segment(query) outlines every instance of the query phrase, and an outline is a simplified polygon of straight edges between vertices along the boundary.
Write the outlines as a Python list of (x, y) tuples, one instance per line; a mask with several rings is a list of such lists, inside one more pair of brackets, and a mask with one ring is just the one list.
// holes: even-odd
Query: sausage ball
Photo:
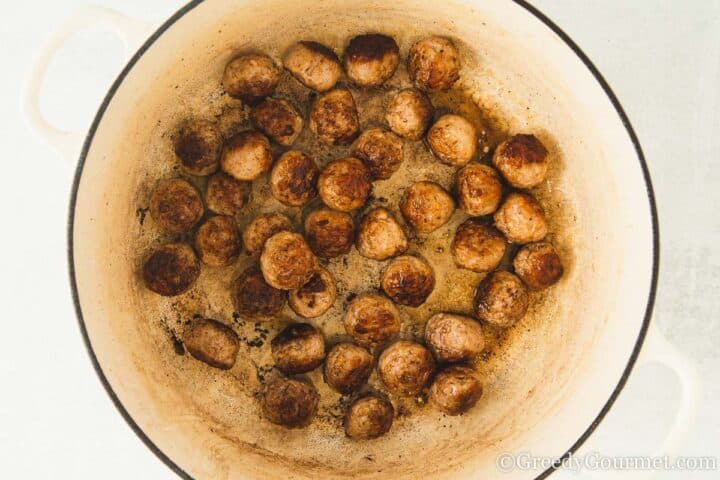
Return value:
[(301, 235), (293, 232), (282, 231), (269, 238), (265, 243), (260, 258), (260, 264), (263, 275), (268, 284), (276, 288), (286, 290), (295, 290), (300, 288), (308, 282), (318, 267), (317, 259)]
[(436, 183), (428, 181), (421, 181), (411, 185), (406, 192), (400, 204), (400, 208), (404, 218), (420, 232), (425, 233), (432, 232), (448, 222), (454, 211), (455, 207), (454, 200), (446, 190)]
[(144, 262), (142, 273), (145, 284), (148, 289), (163, 296), (176, 296), (188, 290), (200, 275), (200, 264), (192, 248), (184, 243), (168, 243), (156, 248)]
[(393, 132), (402, 137), (415, 141), (420, 140), (425, 133), (432, 119), (434, 111), (433, 105), (425, 94), (416, 89), (409, 88), (399, 91), (391, 100), (385, 114), (385, 119), (388, 125)]
[(372, 178), (377, 179), (388, 179), (400, 166), (403, 160), (404, 152), (404, 145), (401, 139), (391, 132), (380, 128), (373, 128), (364, 131), (355, 142), (353, 149), (353, 154), (357, 157), (363, 160), (369, 171)]
[(433, 124), (428, 132), (427, 137), (428, 144), (434, 155), (445, 164), (456, 166), (462, 166), (468, 163), (472, 159), (476, 152), (477, 148), (477, 134), (474, 126), (464, 118), (458, 115), (450, 114), (446, 114), (441, 117)]
[(187, 232), (192, 229), (202, 216), (204, 212), (203, 203), (199, 192), (188, 182), (182, 179), (174, 178), (159, 181), (152, 193), (149, 206), (150, 215), (158, 226), (166, 232), (178, 234)]
[(304, 122), (302, 117), (291, 103), (283, 99), (267, 98), (251, 110), (250, 117), (253, 126), (279, 144), (284, 146), (288, 146), (292, 145), (300, 134), (302, 130)]
[(184, 332), (183, 339), (184, 346), (193, 357), (213, 367), (225, 370), (232, 368), (235, 362), (239, 348), (239, 339), (236, 333), (226, 325), (213, 319), (200, 319), (193, 322), (189, 329)]
[(402, 396), (414, 396), (420, 393), (432, 375), (435, 367), (433, 356), (427, 348), (418, 343), (401, 340), (391, 345), (383, 351), (378, 360), (378, 372), (381, 379), (388, 391), (395, 395)]
[(299, 315), (306, 318), (312, 318), (320, 316), (328, 310), (334, 303), (337, 293), (335, 279), (329, 271), (323, 268), (319, 268), (311, 277), (310, 280), (299, 289), (289, 292), (289, 304), (293, 311)]
[(319, 396), (313, 385), (308, 382), (280, 377), (273, 380), (266, 385), (263, 391), (262, 404), (265, 417), (271, 422), (289, 428), (301, 428), (307, 426), (316, 414)]
[(368, 395), (357, 399), (351, 405), (346, 413), (345, 424), (345, 432), (348, 437), (355, 440), (367, 440), (377, 438), (383, 435), (389, 431), (392, 425), (394, 416), (394, 409), (391, 403), (385, 398), (378, 395)]
[(284, 67), (300, 82), (308, 88), (321, 92), (329, 90), (336, 84), (342, 73), (340, 62), (336, 54), (329, 48), (319, 43), (311, 41), (300, 41), (288, 50), (283, 61)]
[(547, 234), (548, 229), (543, 208), (531, 194), (515, 192), (508, 195), (503, 203), (494, 215), (495, 226), (512, 242), (522, 244), (542, 240)]
[(365, 214), (360, 223), (356, 243), (356, 247), (361, 256), (381, 261), (400, 254), (406, 251), (408, 247), (408, 240), (402, 227), (388, 210), (382, 207), (377, 207)]
[(493, 270), (500, 264), (505, 253), (507, 243), (505, 237), (494, 227), (480, 220), (471, 218), (459, 225), (456, 231), (455, 236), (451, 244), (451, 252), (456, 265), (461, 268), (477, 272), (485, 272)]
[(474, 308), (476, 316), (482, 320), (499, 327), (509, 327), (522, 318), (528, 309), (529, 299), (527, 288), (517, 276), (509, 272), (496, 270), (485, 277), (476, 289), (474, 299)]
[(210, 266), (220, 267), (229, 265), (235, 261), (240, 253), (241, 247), (240, 236), (234, 218), (230, 216), (220, 215), (209, 217), (198, 229), (194, 238), (195, 247), (202, 262)]
[(306, 154), (297, 150), (291, 150), (283, 154), (274, 165), (270, 175), (269, 182), (273, 197), (285, 205), (293, 207), (300, 207), (309, 201), (317, 195), (317, 181), (320, 172), (314, 160)]
[(383, 296), (372, 294), (361, 294), (351, 301), (346, 310), (343, 322), (347, 332), (360, 346), (373, 347), (378, 344), (392, 339), (400, 332), (400, 315), (397, 309), (391, 301)]
[(345, 50), (344, 61), (345, 69), (349, 78), (360, 87), (369, 87), (380, 86), (393, 75), (399, 63), (399, 48), (393, 38), (380, 34), (364, 34), (352, 38)]
[(222, 81), (225, 92), (232, 97), (240, 99), (247, 103), (252, 104), (273, 93), (279, 81), (280, 72), (271, 58), (265, 55), (257, 54), (249, 54), (236, 57), (226, 65)]
[(562, 277), (564, 269), (559, 255), (555, 248), (549, 242), (538, 242), (525, 245), (518, 252), (513, 261), (513, 265), (515, 272), (525, 283), (532, 290), (540, 290), (548, 287), (554, 284)]
[(435, 287), (435, 276), (432, 267), (423, 259), (416, 256), (407, 255), (394, 258), (384, 270), (381, 277), (381, 285), (384, 292), (396, 303), (412, 307), (417, 307), (424, 303)]
[(255, 267), (250, 267), (241, 274), (235, 281), (231, 287), (231, 291), (234, 307), (238, 314), (244, 318), (257, 321), (265, 321), (270, 320), (277, 316), (285, 306), (286, 298), (286, 293), (267, 284), (261, 272)]
[(430, 390), (430, 397), (433, 403), (444, 413), (452, 416), (461, 414), (467, 411), (475, 405), (481, 397), (483, 392), (482, 384), (478, 379), (473, 369), (469, 367), (460, 365), (451, 365), (440, 371), (436, 376)]
[(513, 187), (525, 189), (531, 188), (543, 182), (546, 176), (549, 162), (547, 149), (534, 135), (524, 134), (519, 134), (511, 137), (500, 144), (496, 149), (492, 158), (492, 162), (502, 175)]
[(252, 187), (251, 182), (239, 181), (228, 175), (222, 172), (218, 172), (209, 178), (206, 188), (205, 197), (205, 201), (208, 209), (215, 213), (222, 215), (235, 215), (248, 203)]
[(352, 343), (346, 342), (342, 342), (332, 347), (325, 360), (324, 371), (324, 378), (326, 383), (333, 389), (342, 394), (349, 394), (359, 390), (367, 381), (372, 372), (374, 360), (372, 355), (365, 349)]
[(354, 225), (352, 216), (345, 212), (340, 212), (326, 208), (321, 208), (310, 213), (306, 218), (304, 224), (305, 233), (308, 243), (315, 254), (324, 258), (331, 258), (346, 254), (351, 250), (354, 238)]
[(460, 61), (458, 51), (451, 41), (442, 37), (435, 36), (416, 42), (410, 49), (407, 63), (407, 67), (410, 78), (418, 89), (425, 91), (438, 90), (447, 90), (459, 79)]
[(359, 128), (359, 118), (355, 102), (350, 91), (344, 88), (338, 88), (320, 95), (314, 102), (311, 107), (309, 121), (309, 126), (312, 132), (325, 144), (342, 146), (351, 144), (358, 134)]
[(494, 169), (490, 166), (477, 163), (473, 163), (465, 166), (458, 172), (456, 179), (456, 187), (458, 198), (460, 208), (470, 215), (475, 216), (489, 215), (496, 211), (502, 198), (502, 185), (498, 175)]
[(485, 343), (482, 327), (476, 320), (464, 316), (446, 313), (440, 313), (431, 317), (426, 323), (424, 337), (427, 345), (433, 353), (438, 362), (458, 362), (471, 360), (484, 349)]
[(219, 131), (213, 123), (205, 120), (189, 120), (183, 124), (179, 130), (174, 142), (174, 150), (185, 172), (192, 175), (203, 176), (214, 173), (218, 167), (223, 138)]
[(320, 174), (318, 181), (318, 192), (324, 204), (335, 210), (346, 212), (358, 209), (364, 205), (371, 191), (371, 183), (369, 179), (369, 173), (363, 162), (359, 159), (350, 157), (334, 160), (327, 164)]
[(313, 370), (321, 364), (325, 357), (325, 342), (322, 333), (310, 324), (302, 323), (297, 323), (288, 326), (281, 331), (271, 340), (271, 352), (276, 367), (285, 374), (299, 374)]
[(260, 215), (252, 220), (246, 227), (242, 235), (245, 248), (251, 255), (259, 255), (266, 241), (275, 234), (284, 231), (292, 231), (292, 226), (289, 219), (284, 215), (277, 213), (269, 213)]
[(222, 170), (238, 180), (252, 181), (269, 170), (272, 163), (272, 157), (269, 140), (265, 136), (258, 132), (252, 131), (246, 131), (235, 135), (228, 140), (223, 151), (221, 162), (221, 166)]

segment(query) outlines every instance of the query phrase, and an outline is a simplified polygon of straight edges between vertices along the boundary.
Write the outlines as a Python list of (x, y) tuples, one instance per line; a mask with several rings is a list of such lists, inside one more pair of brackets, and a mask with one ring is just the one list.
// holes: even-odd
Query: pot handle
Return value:
[(84, 135), (81, 131), (66, 131), (59, 129), (48, 122), (43, 115), (39, 107), (40, 89), (49, 65), (56, 54), (73, 34), (83, 29), (93, 27), (102, 27), (118, 35), (124, 43), (126, 60), (148, 36), (152, 26), (126, 16), (116, 11), (98, 6), (86, 6), (77, 10), (58, 27), (44, 47), (38, 52), (25, 84), (23, 95), (23, 110), (27, 121), (31, 128), (62, 154), (66, 161), (73, 166)]

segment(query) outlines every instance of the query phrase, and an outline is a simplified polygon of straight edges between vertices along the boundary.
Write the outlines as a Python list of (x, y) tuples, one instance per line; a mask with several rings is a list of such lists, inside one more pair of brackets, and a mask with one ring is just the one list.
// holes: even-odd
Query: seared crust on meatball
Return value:
[(219, 160), (222, 144), (222, 137), (219, 131), (213, 123), (205, 120), (187, 120), (180, 128), (174, 142), (174, 150), (180, 161), (183, 168), (188, 174), (202, 176), (214, 173), (218, 168)]
[(246, 227), (242, 235), (244, 244), (247, 251), (253, 255), (259, 255), (266, 241), (275, 234), (284, 231), (292, 231), (292, 226), (289, 219), (284, 215), (277, 213), (269, 213), (260, 215), (252, 220)]
[(529, 303), (529, 295), (526, 287), (516, 275), (506, 271), (496, 270), (486, 276), (478, 286), (475, 292), (474, 303), (475, 315), (482, 320), (499, 327), (509, 327), (522, 318), (527, 311)]
[(382, 207), (376, 207), (365, 214), (360, 223), (357, 236), (356, 245), (357, 250), (362, 256), (376, 260), (381, 261), (400, 254), (406, 251), (408, 247), (408, 241), (405, 233), (402, 227), (388, 210)]
[(412, 307), (417, 307), (424, 303), (435, 288), (435, 276), (432, 267), (422, 258), (410, 255), (406, 255), (394, 258), (384, 270), (381, 277), (381, 285), (384, 292), (396, 303)]
[(389, 431), (392, 425), (394, 416), (394, 409), (391, 403), (387, 399), (376, 394), (371, 394), (357, 399), (351, 404), (346, 414), (345, 421), (345, 431), (347, 436), (355, 440), (367, 440), (377, 438), (383, 435)]
[(307, 426), (312, 420), (316, 414), (319, 396), (313, 385), (308, 382), (301, 381), (296, 379), (276, 378), (266, 385), (263, 392), (262, 405), (265, 417), (271, 422), (289, 428), (301, 428)]
[(329, 386), (338, 392), (344, 394), (350, 394), (360, 389), (367, 381), (372, 372), (374, 360), (372, 355), (365, 349), (352, 343), (346, 342), (342, 342), (332, 347), (325, 360), (324, 371), (324, 380)]
[(251, 191), (251, 183), (237, 180), (230, 176), (222, 172), (218, 172), (209, 178), (206, 188), (205, 197), (205, 201), (208, 209), (218, 214), (225, 215), (235, 215), (248, 203)]
[(456, 166), (461, 166), (466, 164), (472, 159), (476, 152), (477, 148), (477, 133), (474, 126), (464, 118), (458, 115), (450, 114), (446, 114), (441, 117), (433, 124), (428, 132), (427, 137), (428, 145), (436, 157), (445, 164)]
[(231, 287), (231, 291), (234, 307), (237, 312), (241, 317), (252, 320), (263, 321), (270, 320), (277, 316), (285, 306), (286, 298), (286, 292), (268, 285), (262, 274), (257, 267), (250, 267), (241, 274), (234, 282)]
[(351, 215), (345, 212), (341, 212), (325, 208), (321, 208), (310, 213), (306, 218), (304, 222), (304, 227), (305, 233), (308, 243), (315, 254), (324, 258), (331, 258), (346, 254), (350, 251), (354, 240), (354, 223)]
[(461, 365), (452, 365), (445, 368), (438, 373), (430, 389), (430, 398), (437, 408), (448, 415), (458, 415), (464, 413), (474, 406), (481, 397), (483, 392), (482, 384), (478, 379), (473, 369), (469, 367)]
[(526, 189), (534, 187), (543, 182), (546, 176), (549, 162), (547, 149), (534, 135), (526, 134), (517, 134), (502, 142), (496, 149), (492, 158), (493, 163), (503, 176), (513, 187)]
[(399, 47), (392, 37), (380, 34), (364, 34), (352, 38), (345, 50), (344, 61), (345, 69), (349, 78), (357, 85), (363, 87), (371, 87), (381, 85), (393, 75), (399, 63)]
[(344, 88), (337, 88), (317, 97), (311, 107), (309, 119), (309, 126), (312, 132), (324, 143), (331, 145), (350, 145), (357, 135), (359, 130), (359, 120), (358, 113), (354, 99), (350, 91)]
[(265, 243), (260, 258), (260, 264), (263, 275), (267, 283), (276, 288), (286, 290), (296, 290), (306, 284), (318, 267), (317, 259), (301, 235), (293, 232), (282, 231), (269, 238)]
[(279, 81), (280, 72), (272, 59), (265, 55), (257, 54), (248, 54), (236, 57), (227, 64), (223, 77), (223, 86), (226, 93), (247, 103), (251, 104), (273, 93)]
[(276, 368), (286, 374), (299, 374), (313, 370), (321, 364), (325, 357), (325, 342), (322, 333), (310, 324), (302, 323), (297, 323), (288, 326), (281, 331), (271, 340), (271, 351)]
[(217, 215), (209, 218), (200, 226), (195, 235), (195, 247), (202, 262), (210, 266), (220, 267), (229, 265), (235, 261), (240, 253), (241, 247), (240, 237), (237, 226), (233, 217), (221, 215)]
[(457, 266), (476, 272), (486, 272), (495, 269), (500, 263), (505, 253), (507, 243), (505, 237), (495, 228), (478, 219), (470, 218), (458, 226), (451, 247), (451, 252)]
[(448, 39), (442, 37), (434, 36), (417, 42), (410, 48), (407, 64), (408, 71), (410, 78), (418, 89), (425, 91), (436, 90), (447, 90), (458, 80), (460, 67), (459, 53), (453, 43)]
[(525, 245), (518, 252), (513, 261), (513, 265), (515, 272), (525, 283), (532, 290), (540, 290), (548, 287), (556, 283), (562, 276), (564, 271), (561, 259), (553, 245), (547, 242), (538, 242)]
[(194, 321), (189, 328), (185, 330), (183, 337), (183, 345), (193, 357), (213, 367), (226, 370), (232, 368), (235, 362), (239, 348), (239, 339), (236, 333), (228, 326), (215, 320), (202, 318)]
[(373, 179), (388, 179), (400, 166), (404, 157), (404, 145), (401, 139), (391, 132), (380, 128), (371, 128), (363, 132), (355, 142), (352, 150), (354, 155), (364, 161)]
[(246, 131), (237, 134), (232, 137), (226, 142), (221, 159), (221, 166), (222, 170), (238, 180), (252, 181), (269, 170), (272, 163), (272, 157), (269, 140), (261, 133), (254, 131)]
[(320, 92), (328, 91), (336, 84), (342, 73), (340, 62), (336, 54), (329, 48), (317, 42), (309, 41), (300, 41), (288, 50), (283, 61), (284, 67), (300, 82), (307, 87)]
[(200, 263), (191, 247), (182, 243), (167, 243), (160, 246), (148, 256), (144, 263), (142, 273), (146, 287), (152, 291), (164, 296), (175, 296), (187, 291), (197, 279), (200, 273)]
[(371, 183), (369, 179), (369, 173), (363, 162), (359, 159), (350, 157), (334, 160), (327, 164), (320, 174), (318, 181), (318, 192), (324, 204), (335, 210), (346, 212), (358, 209), (364, 205), (371, 191)]
[(419, 394), (425, 386), (432, 375), (435, 367), (435, 363), (432, 355), (428, 349), (421, 344), (409, 341), (399, 340), (383, 351), (378, 360), (378, 372), (381, 379), (388, 391), (395, 395), (402, 396), (413, 396)]
[(390, 340), (400, 332), (400, 316), (398, 310), (390, 300), (380, 295), (366, 293), (358, 296), (349, 303), (343, 321), (347, 333), (360, 345), (370, 348), (380, 343)]
[(410, 88), (399, 91), (392, 99), (389, 104), (385, 114), (385, 119), (391, 130), (399, 136), (412, 140), (420, 140), (425, 133), (432, 119), (434, 108), (428, 97), (423, 93), (416, 89)]
[(267, 98), (251, 110), (250, 119), (254, 127), (269, 137), (277, 143), (284, 146), (288, 146), (292, 145), (300, 134), (302, 130), (304, 122), (302, 117), (295, 107), (288, 101), (284, 99)]
[(547, 234), (548, 229), (544, 211), (542, 207), (533, 196), (527, 193), (515, 192), (508, 195), (502, 205), (494, 214), (495, 226), (512, 242), (522, 244), (542, 240)]
[(306, 318), (312, 318), (320, 316), (328, 310), (333, 304), (336, 298), (337, 293), (335, 279), (329, 271), (323, 268), (318, 268), (307, 283), (297, 290), (291, 291), (288, 296), (290, 307), (299, 315)]
[(404, 218), (420, 232), (429, 233), (444, 225), (451, 217), (455, 208), (454, 200), (446, 190), (436, 183), (428, 181), (422, 181), (413, 184), (408, 188), (400, 204), (400, 208)]
[(482, 328), (478, 322), (468, 317), (447, 313), (440, 313), (431, 317), (426, 323), (424, 337), (427, 345), (433, 353), (438, 362), (458, 362), (471, 360), (484, 349), (485, 343)]
[(320, 171), (315, 162), (309, 155), (297, 150), (291, 150), (283, 154), (274, 165), (270, 175), (269, 181), (273, 197), (287, 206), (299, 207), (305, 204), (317, 195), (317, 182)]
[(203, 202), (199, 193), (189, 182), (179, 178), (160, 180), (152, 193), (149, 206), (150, 215), (158, 226), (166, 232), (179, 234), (191, 230), (200, 219), (204, 212)]
[(502, 185), (498, 175), (494, 169), (490, 166), (477, 163), (471, 163), (460, 169), (456, 177), (456, 187), (460, 208), (470, 215), (475, 216), (489, 215), (496, 211), (502, 198)]

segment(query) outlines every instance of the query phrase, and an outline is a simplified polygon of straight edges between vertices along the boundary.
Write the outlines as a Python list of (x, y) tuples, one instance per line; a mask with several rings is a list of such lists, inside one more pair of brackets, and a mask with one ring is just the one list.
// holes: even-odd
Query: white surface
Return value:
[[(68, 286), (65, 247), (65, 224), (72, 169), (24, 125), (20, 110), (20, 91), (33, 57), (59, 22), (84, 1), (53, 1), (14, 3), (0, 18), (0, 52), (3, 68), (0, 77), (0, 141), (5, 180), (0, 199), (5, 221), (0, 287), (5, 322), (0, 360), (0, 455), (4, 478), (173, 478), (172, 474), (135, 436), (111, 404), (93, 371), (78, 332)], [(611, 1), (591, 2), (537, 0), (533, 3), (564, 29), (593, 60), (620, 98), (642, 142), (654, 182), (661, 219), (661, 275), (654, 319), (673, 344), (695, 361), (705, 381), (697, 422), (679, 453), (690, 456), (720, 455), (720, 413), (715, 407), (720, 398), (719, 310), (720, 252), (713, 248), (720, 238), (720, 219), (714, 206), (720, 204), (718, 162), (720, 149), (720, 2)], [(95, 29), (77, 35), (54, 63), (41, 106), (57, 125), (85, 130), (110, 83), (122, 66), (122, 44), (110, 34)], [(581, 451), (615, 455), (652, 454), (660, 444), (678, 402), (679, 388), (672, 375), (662, 367), (650, 365), (635, 371), (615, 407)], [(183, 2), (162, 0), (106, 0), (100, 3), (159, 25)], [(657, 473), (656, 478), (710, 479), (718, 477), (718, 472)], [(579, 478), (573, 473), (563, 472), (550, 478)]]

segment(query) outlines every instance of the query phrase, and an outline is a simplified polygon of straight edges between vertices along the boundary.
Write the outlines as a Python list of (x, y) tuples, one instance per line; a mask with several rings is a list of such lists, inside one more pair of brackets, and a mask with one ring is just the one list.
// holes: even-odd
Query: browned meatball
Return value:
[(225, 145), (221, 160), (221, 166), (222, 170), (238, 180), (252, 181), (269, 170), (272, 163), (272, 157), (269, 140), (259, 132), (251, 131), (246, 131), (237, 134), (230, 138)]
[(459, 315), (444, 313), (440, 313), (431, 317), (426, 323), (424, 336), (426, 344), (430, 348), (438, 362), (458, 362), (471, 360), (484, 349), (485, 343), (482, 328), (478, 322), (471, 318)]
[(496, 171), (490, 166), (477, 163), (473, 163), (465, 166), (458, 173), (456, 179), (456, 186), (460, 208), (470, 215), (475, 216), (489, 215), (496, 211), (502, 198), (502, 185)]
[(543, 208), (532, 195), (525, 193), (510, 193), (494, 215), (495, 226), (512, 242), (522, 244), (542, 240), (547, 234), (547, 225)]
[(351, 215), (345, 212), (340, 212), (326, 208), (321, 208), (310, 213), (306, 218), (304, 224), (305, 233), (308, 243), (315, 254), (324, 258), (331, 258), (348, 253), (352, 246), (354, 238), (354, 223)]
[(200, 273), (200, 264), (192, 248), (182, 243), (167, 243), (159, 247), (145, 260), (142, 273), (146, 287), (152, 291), (164, 296), (175, 296), (187, 291), (197, 279)]
[(150, 215), (158, 226), (164, 231), (172, 233), (183, 233), (191, 230), (204, 214), (204, 208), (200, 194), (190, 183), (182, 179), (174, 178), (159, 181), (152, 193), (149, 208)]
[(276, 162), (271, 172), (269, 181), (272, 195), (279, 201), (288, 206), (298, 207), (305, 204), (317, 195), (317, 181), (320, 172), (314, 160), (306, 154), (297, 150), (292, 150), (283, 154)]
[(432, 375), (435, 365), (432, 354), (426, 347), (418, 343), (401, 340), (391, 345), (383, 351), (378, 360), (378, 372), (381, 379), (388, 391), (395, 395), (402, 396), (413, 396), (419, 394), (425, 386)]
[(404, 152), (403, 154), (404, 145), (401, 139), (391, 132), (380, 128), (371, 128), (363, 132), (356, 141), (353, 147), (353, 154), (365, 162), (372, 178), (377, 179), (388, 179), (399, 167), (403, 160)]
[(309, 125), (312, 132), (324, 143), (331, 145), (350, 145), (357, 135), (359, 130), (359, 118), (355, 102), (350, 91), (344, 88), (338, 88), (320, 95), (313, 103), (310, 110)]
[(259, 255), (266, 241), (275, 234), (284, 231), (292, 231), (292, 226), (289, 219), (284, 215), (276, 213), (269, 213), (260, 215), (252, 220), (246, 227), (243, 233), (243, 242), (247, 251), (253, 255)]
[(300, 134), (304, 124), (302, 116), (290, 102), (284, 99), (267, 98), (262, 102), (254, 107), (250, 114), (250, 119), (254, 127), (262, 132), (277, 143), (284, 146), (288, 146), (292, 145)]
[(392, 425), (394, 417), (394, 409), (391, 403), (385, 398), (378, 395), (368, 395), (356, 399), (350, 406), (346, 414), (345, 423), (345, 431), (347, 436), (355, 440), (367, 440), (377, 438), (383, 435), (389, 431)]
[(271, 349), (276, 368), (286, 374), (299, 374), (313, 370), (321, 364), (325, 357), (325, 342), (322, 333), (310, 324), (302, 323), (297, 323), (288, 326), (281, 331), (271, 340)]
[(402, 227), (388, 210), (382, 207), (377, 207), (365, 214), (360, 223), (356, 243), (356, 247), (358, 251), (362, 256), (376, 260), (382, 261), (402, 253), (408, 248), (408, 241), (405, 233)]
[(374, 360), (372, 355), (365, 349), (352, 343), (346, 342), (342, 342), (332, 347), (327, 356), (324, 367), (324, 378), (326, 383), (332, 388), (342, 394), (350, 394), (360, 389), (367, 381), (372, 372)]
[(398, 92), (392, 99), (389, 104), (385, 114), (385, 119), (391, 129), (394, 133), (410, 140), (420, 140), (426, 132), (432, 118), (434, 111), (433, 105), (425, 94), (415, 89), (405, 89)]
[(500, 263), (505, 253), (507, 243), (505, 237), (495, 228), (478, 219), (471, 218), (462, 223), (457, 229), (451, 245), (451, 252), (457, 266), (476, 272), (486, 272), (495, 269)]
[(198, 319), (193, 322), (189, 328), (185, 330), (183, 337), (183, 345), (193, 357), (213, 367), (226, 370), (232, 368), (235, 362), (239, 348), (239, 340), (237, 334), (227, 325), (212, 319)]
[(294, 290), (289, 293), (289, 306), (299, 315), (306, 318), (312, 318), (320, 316), (324, 313), (333, 305), (337, 295), (335, 280), (331, 273), (327, 270), (323, 268), (318, 268), (307, 283), (297, 290)]
[(555, 248), (548, 242), (538, 242), (525, 245), (518, 252), (514, 259), (513, 264), (515, 272), (525, 283), (532, 290), (540, 290), (548, 287), (554, 284), (562, 277), (564, 269), (559, 255)]
[(241, 247), (240, 236), (234, 218), (230, 216), (218, 215), (209, 218), (200, 226), (195, 235), (195, 247), (202, 262), (210, 266), (220, 267), (229, 265), (235, 261), (240, 253)]
[(458, 115), (450, 114), (446, 114), (439, 118), (432, 126), (428, 132), (427, 137), (428, 145), (436, 157), (444, 163), (454, 166), (461, 166), (466, 164), (472, 159), (476, 152), (477, 148), (477, 134), (473, 125), (464, 118)]
[(351, 301), (346, 310), (344, 318), (344, 325), (347, 332), (358, 344), (367, 347), (373, 347), (378, 344), (392, 339), (400, 332), (400, 316), (398, 310), (390, 300), (382, 296), (373, 294), (361, 294)]
[(319, 396), (313, 385), (307, 382), (294, 379), (278, 378), (269, 382), (265, 387), (263, 393), (262, 405), (265, 416), (270, 422), (289, 428), (301, 428), (307, 426), (316, 414)]
[(279, 81), (280, 72), (271, 58), (265, 55), (257, 54), (239, 55), (229, 62), (225, 69), (222, 82), (225, 92), (229, 95), (251, 104), (273, 93)]
[(188, 174), (202, 176), (214, 173), (218, 167), (222, 143), (222, 137), (219, 131), (213, 123), (205, 120), (188, 120), (180, 128), (174, 142), (174, 150), (180, 161), (183, 168)]
[(317, 42), (309, 41), (300, 41), (288, 50), (283, 61), (284, 67), (300, 82), (307, 87), (320, 92), (328, 91), (336, 84), (342, 73), (340, 62), (336, 54), (329, 48)]
[(363, 34), (351, 39), (345, 51), (344, 61), (345, 69), (349, 78), (357, 85), (363, 87), (369, 87), (380, 86), (394, 74), (399, 62), (399, 48), (393, 38), (380, 34)]
[(547, 148), (533, 135), (519, 134), (511, 137), (500, 144), (496, 149), (492, 158), (493, 163), (503, 176), (513, 187), (526, 189), (534, 187), (541, 183), (546, 177), (549, 162)]
[(218, 214), (225, 215), (235, 215), (248, 203), (251, 191), (251, 183), (237, 180), (230, 176), (222, 172), (218, 172), (209, 178), (206, 189), (205, 196), (205, 201), (208, 209)]
[(293, 232), (282, 231), (269, 238), (265, 243), (260, 258), (260, 264), (263, 275), (268, 284), (276, 288), (286, 290), (295, 290), (300, 288), (308, 282), (318, 266), (317, 259), (301, 235)]
[(362, 161), (356, 158), (341, 158), (328, 163), (322, 171), (318, 180), (318, 191), (323, 202), (329, 207), (336, 210), (347, 212), (358, 209), (364, 205), (371, 191), (371, 183), (369, 179), (369, 173)]
[(417, 88), (424, 91), (437, 90), (447, 90), (459, 79), (460, 60), (458, 51), (451, 41), (442, 37), (434, 36), (417, 42), (410, 48), (407, 64), (408, 71), (411, 79)]
[(383, 291), (395, 302), (402, 305), (413, 307), (417, 307), (424, 303), (435, 287), (435, 276), (432, 267), (423, 259), (416, 256), (407, 255), (398, 257), (392, 260), (382, 273), (381, 284)]
[(474, 309), (477, 317), (489, 323), (499, 327), (509, 327), (522, 318), (528, 310), (529, 298), (527, 289), (521, 280), (513, 274), (505, 271), (497, 270), (487, 275), (477, 287), (474, 298)]
[(475, 405), (481, 397), (483, 392), (482, 384), (478, 379), (473, 369), (469, 367), (460, 365), (452, 365), (445, 368), (438, 373), (430, 389), (430, 398), (437, 407), (441, 411), (448, 415), (458, 415), (467, 411)]
[(436, 183), (427, 181), (421, 181), (413, 184), (408, 188), (400, 205), (401, 212), (406, 220), (420, 232), (425, 233), (431, 232), (448, 222), (454, 211), (455, 207), (454, 200), (446, 190)]
[(261, 272), (255, 267), (251, 267), (246, 270), (236, 279), (231, 288), (232, 297), (235, 309), (240, 316), (247, 319), (259, 321), (265, 321), (270, 320), (277, 316), (285, 306), (286, 298), (286, 293), (267, 284)]

